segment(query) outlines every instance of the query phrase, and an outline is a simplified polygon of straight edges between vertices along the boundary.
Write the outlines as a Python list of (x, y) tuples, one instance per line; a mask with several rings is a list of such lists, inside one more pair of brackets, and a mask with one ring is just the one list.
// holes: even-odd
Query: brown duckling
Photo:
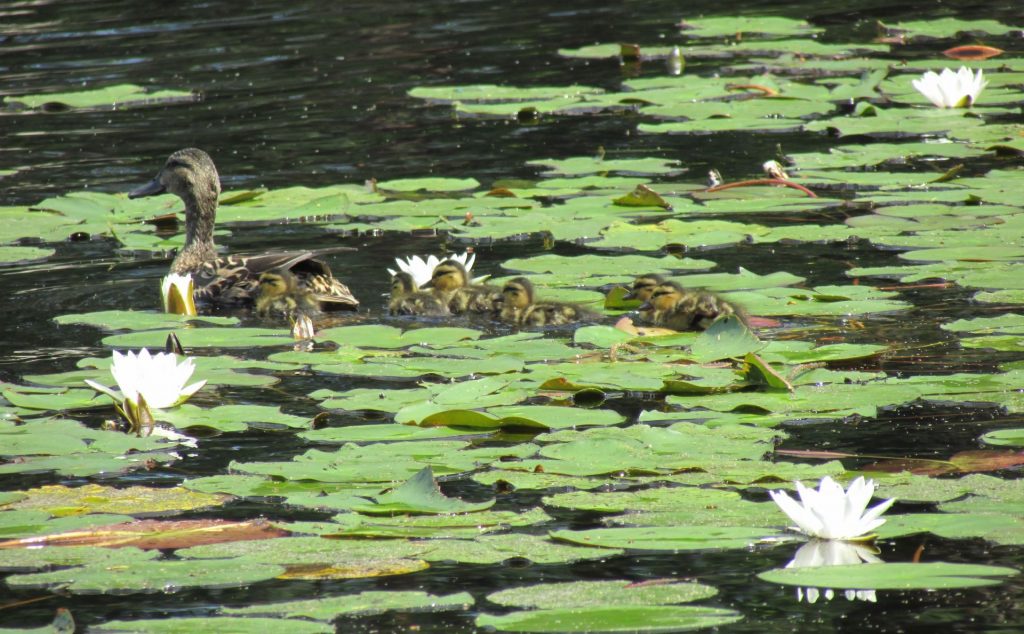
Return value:
[(528, 326), (543, 326), (562, 325), (581, 321), (598, 319), (600, 315), (577, 305), (566, 303), (543, 301), (536, 301), (534, 288), (531, 282), (523, 276), (507, 281), (502, 291), (502, 300), (498, 318), (507, 323)]
[(214, 163), (203, 150), (188, 148), (173, 153), (155, 178), (149, 183), (130, 192), (129, 199), (168, 193), (177, 195), (185, 203), (186, 227), (185, 243), (172, 262), (170, 271), (181, 275), (190, 274), (195, 284), (194, 296), (197, 302), (225, 305), (254, 305), (261, 273), (271, 271), (288, 271), (296, 277), (298, 286), (311, 292), (322, 309), (357, 309), (358, 302), (344, 283), (334, 277), (325, 262), (315, 259), (312, 251), (279, 252), (252, 256), (218, 256), (213, 237), (220, 186), (219, 177)]
[(495, 311), (501, 299), (501, 288), (480, 284), (470, 284), (467, 271), (461, 263), (451, 258), (443, 261), (435, 267), (431, 279), (422, 287), (432, 289), (432, 293), (447, 305), (449, 311), (454, 314), (469, 312), (483, 313)]
[(261, 317), (284, 316), (294, 318), (299, 315), (311, 317), (320, 313), (320, 303), (312, 291), (300, 284), (299, 279), (288, 270), (275, 270), (265, 272), (260, 275), (255, 295), (255, 313)]
[[(634, 281), (630, 291), (623, 299), (630, 300), (636, 299), (644, 303), (648, 302), (656, 287), (665, 281), (663, 277), (657, 274), (646, 274), (637, 277)], [(652, 311), (648, 310), (639, 310), (639, 316), (644, 320), (649, 322), (652, 321)]]
[(391, 297), (388, 306), (389, 313), (393, 315), (412, 315), (441, 316), (450, 314), (447, 303), (437, 296), (428, 292), (420, 291), (416, 284), (412, 275), (404, 271), (396, 273), (392, 278)]
[(640, 312), (649, 311), (653, 325), (680, 331), (695, 330), (705, 330), (719, 317), (727, 315), (736, 315), (743, 319), (742, 311), (715, 294), (700, 290), (687, 290), (672, 280), (660, 284), (655, 288), (649, 300), (640, 307)]

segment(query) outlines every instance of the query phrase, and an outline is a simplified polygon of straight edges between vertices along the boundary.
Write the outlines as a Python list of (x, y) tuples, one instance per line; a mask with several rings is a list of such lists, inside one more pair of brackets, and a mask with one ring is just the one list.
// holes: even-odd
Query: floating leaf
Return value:
[(23, 107), (32, 109), (55, 110), (71, 108), (83, 109), (92, 108), (121, 108), (129, 106), (191, 102), (198, 100), (198, 95), (192, 92), (176, 90), (162, 90), (147, 93), (143, 87), (131, 84), (121, 84), (104, 88), (72, 92), (4, 97), (4, 104), (17, 104)]
[(513, 612), (499, 616), (487, 614), (482, 614), (476, 618), (476, 626), (494, 628), (502, 632), (563, 633), (634, 633), (638, 634), (676, 632), (708, 628), (735, 622), (743, 618), (740, 613), (725, 609), (691, 606), (651, 606), (641, 607), (602, 606), (585, 608), (562, 608)]
[(465, 513), (485, 510), (494, 505), (494, 499), (485, 502), (471, 503), (447, 497), (442, 494), (433, 476), (429, 465), (400, 485), (391, 490), (372, 497), (364, 504), (352, 507), (352, 511), (373, 515)]
[(878, 590), (943, 589), (985, 586), (1000, 584), (1008, 577), (1017, 575), (1018, 571), (1012, 568), (972, 564), (936, 562), (932, 563), (894, 563), (775, 569), (758, 574), (759, 578), (768, 582), (805, 587)]

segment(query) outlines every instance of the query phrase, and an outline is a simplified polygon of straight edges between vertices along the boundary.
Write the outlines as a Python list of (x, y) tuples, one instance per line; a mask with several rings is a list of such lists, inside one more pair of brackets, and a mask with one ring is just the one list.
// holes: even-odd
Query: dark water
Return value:
[[(754, 170), (781, 140), (790, 153), (824, 148), (825, 139), (811, 135), (637, 136), (631, 115), (549, 120), (539, 125), (454, 120), (449, 109), (409, 99), (405, 91), (419, 85), (489, 83), (524, 85), (580, 83), (614, 88), (628, 70), (611, 61), (585, 62), (560, 59), (554, 51), (605, 41), (673, 42), (679, 18), (718, 12), (720, 2), (474, 2), (179, 2), (0, 2), (0, 94), (26, 94), (65, 91), (127, 82), (156, 87), (190, 87), (203, 93), (200, 104), (69, 114), (13, 114), (0, 111), (0, 168), (20, 171), (1, 180), (0, 205), (26, 204), (73, 190), (125, 191), (149, 179), (171, 150), (201, 146), (216, 159), (226, 189), (326, 184), (432, 175), (476, 178), (486, 185), (502, 179), (533, 177), (527, 159), (592, 155), (599, 145), (618, 155), (656, 155), (681, 159), (698, 175), (711, 166), (736, 174)], [(12, 593), (0, 587), (0, 625), (25, 627), (49, 622), (56, 606), (68, 606), (81, 625), (123, 618), (205, 614), (213, 607), (383, 589), (423, 589), (440, 594), (469, 588), (480, 599), (492, 589), (533, 582), (577, 579), (691, 577), (719, 586), (722, 594), (708, 603), (738, 609), (747, 619), (722, 629), (729, 632), (930, 631), (1022, 631), (1022, 581), (987, 589), (937, 593), (880, 593), (878, 605), (838, 600), (811, 606), (794, 602), (791, 589), (757, 582), (753, 573), (785, 564), (790, 552), (774, 551), (635, 556), (569, 565), (436, 566), (425, 572), (379, 580), (267, 583), (243, 590), (191, 592), (173, 596), (61, 598), (7, 608), (42, 593)], [(112, 308), (152, 309), (155, 280), (164, 274), (168, 261), (118, 255), (110, 241), (57, 244), (58, 254), (45, 264), (0, 270), (4, 301), (0, 323), (0, 380), (18, 381), (23, 374), (68, 370), (82, 356), (105, 354), (95, 329), (53, 325), (52, 315)], [(990, 408), (958, 409), (908, 406), (856, 425), (790, 428), (794, 446), (927, 457), (973, 448), (981, 431), (1012, 424)], [(927, 289), (904, 295), (920, 307), (905, 317), (873, 319), (864, 339), (941, 344), (922, 354), (891, 355), (872, 367), (890, 372), (988, 371), (1010, 357), (959, 350), (935, 323), (978, 312), (963, 291)], [(829, 29), (824, 39), (870, 38), (877, 20), (894, 21), (949, 15), (1021, 23), (1019, 2), (862, 2), (827, 8), (816, 2), (732, 1), (728, 12), (806, 17)], [(386, 290), (383, 267), (395, 254), (436, 252), (443, 237), (386, 236), (339, 239), (307, 226), (249, 227), (223, 242), (231, 250), (350, 244), (362, 249), (331, 261), (371, 309)], [(772, 245), (715, 251), (721, 271), (766, 260), (817, 283), (844, 283), (848, 266), (891, 263), (895, 256), (859, 244), (843, 250)], [(304, 449), (299, 441), (257, 432), (204, 442), (202, 456), (166, 471), (133, 474), (122, 481), (158, 485), (222, 470), (229, 460), (251, 455), (287, 457)], [(883, 559), (906, 560), (923, 544), (930, 559), (1023, 566), (1021, 551), (975, 541), (921, 537), (883, 544)], [(340, 622), (339, 631), (409, 631), (413, 624), (406, 615)], [(471, 613), (414, 619), (421, 632), (473, 632)], [(500, 260), (543, 250), (540, 240), (477, 250), (495, 273)], [(359, 385), (337, 378), (310, 377), (288, 380), (281, 386), (299, 396), (322, 386), (340, 389)], [(0, 480), (2, 490), (60, 482), (52, 476)], [(294, 413), (312, 414), (306, 400), (275, 393), (272, 399)], [(236, 517), (277, 514), (277, 509), (239, 503), (227, 510)], [(503, 500), (508, 509), (538, 502), (531, 493)], [(563, 514), (559, 519), (576, 527), (591, 525), (596, 518)], [(473, 485), (452, 483), (449, 493), (481, 494)], [(261, 394), (241, 389), (226, 396), (258, 402)], [(558, 245), (558, 253), (586, 253), (583, 246)]]

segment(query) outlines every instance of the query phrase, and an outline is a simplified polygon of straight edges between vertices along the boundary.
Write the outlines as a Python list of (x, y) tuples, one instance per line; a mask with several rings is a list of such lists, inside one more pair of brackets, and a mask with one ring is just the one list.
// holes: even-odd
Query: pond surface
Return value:
[[(616, 417), (619, 429), (679, 430), (690, 412), (732, 410), (701, 401), (724, 390), (696, 388), (697, 396), (564, 372), (588, 391), (511, 384), (529, 370), (567, 360), (530, 353), (537, 339), (523, 339), (522, 368), (489, 370), (494, 358), (515, 356), (483, 345), (464, 355), (409, 350), (415, 344), (438, 347), (515, 335), (508, 327), (472, 317), (442, 322), (386, 316), (387, 268), (399, 256), (474, 249), (475, 272), (499, 277), (547, 271), (541, 290), (561, 299), (585, 302), (648, 271), (596, 264), (599, 270), (558, 277), (561, 260), (551, 270), (502, 265), (544, 256), (679, 256), (671, 274), (784, 272), (804, 279), (780, 286), (811, 291), (819, 304), (850, 301), (850, 310), (812, 310), (805, 291), (770, 297), (754, 282), (711, 287), (777, 324), (754, 331), (772, 345), (761, 353), (799, 386), (802, 371), (825, 370), (847, 374), (817, 380), (870, 386), (883, 378), (940, 385), (942, 377), (968, 373), (1000, 378), (985, 389), (953, 382), (905, 397), (873, 392), (830, 409), (736, 401), (742, 421), (697, 417), (699, 430), (749, 429), (735, 460), (764, 463), (764, 474), (664, 461), (553, 474), (549, 485), (525, 481), (551, 471), (554, 452), (591, 423), (537, 438), (538, 429), (511, 425), (466, 447), (479, 457), (469, 460), (454, 453), (421, 461), (433, 466), (444, 494), (474, 503), (497, 499), (491, 510), (519, 514), (541, 509), (551, 517), (541, 522), (510, 523), (494, 535), (530, 535), (547, 545), (549, 531), (572, 532), (630, 523), (607, 520), (622, 513), (652, 509), (552, 495), (689, 488), (738, 491), (735, 503), (759, 503), (740, 525), (778, 537), (787, 519), (768, 504), (767, 490), (846, 471), (869, 470), (882, 484), (879, 496), (901, 500), (889, 515), (953, 513), (963, 501), (992, 501), (979, 492), (999, 485), (996, 511), (963, 505), (963, 515), (993, 512), (991, 534), (975, 525), (900, 524), (876, 543), (883, 561), (1024, 565), (1024, 495), (1018, 485), (1020, 433), (1008, 448), (979, 440), (985, 433), (1021, 427), (1013, 363), (1024, 359), (1014, 339), (1023, 323), (952, 330), (942, 324), (1021, 311), (1016, 252), (992, 257), (993, 283), (959, 283), (962, 271), (988, 259), (975, 252), (924, 261), (949, 267), (878, 275), (877, 267), (902, 267), (922, 263), (900, 256), (908, 248), (1011, 247), (1024, 240), (1011, 185), (977, 207), (963, 197), (906, 198), (901, 204), (955, 204), (960, 211), (1002, 204), (997, 242), (943, 242), (928, 231), (992, 229), (955, 224), (847, 236), (877, 226), (851, 221), (885, 204), (877, 190), (920, 191), (886, 184), (804, 182), (832, 202), (809, 210), (773, 207), (784, 194), (769, 190), (763, 211), (746, 206), (757, 194), (741, 195), (735, 209), (692, 215), (690, 195), (704, 188), (710, 168), (732, 181), (759, 178), (762, 162), (780, 156), (827, 155), (831, 147), (945, 138), (932, 132), (902, 136), (828, 130), (728, 130), (709, 117), (707, 134), (639, 133), (642, 126), (677, 118), (645, 114), (645, 107), (580, 110), (492, 118), (408, 93), (416, 87), (587, 85), (609, 93), (670, 77), (663, 53), (639, 63), (559, 54), (595, 44), (687, 45), (676, 24), (716, 14), (721, 3), (445, 2), (443, 3), (13, 2), (0, 7), (1, 94), (12, 97), (136, 84), (149, 89), (195, 91), (201, 99), (110, 108), (0, 109), (5, 146), (0, 150), (3, 207), (32, 206), (73, 192), (120, 194), (149, 181), (173, 150), (202, 147), (216, 162), (225, 192), (327, 187), (348, 184), (342, 210), (254, 222), (223, 221), (217, 244), (230, 252), (351, 247), (327, 257), (363, 304), (359, 312), (322, 323), (315, 354), (337, 356), (301, 358), (286, 338), (239, 348), (229, 338), (250, 328), (286, 333), (283, 325), (243, 313), (207, 346), (182, 339), (190, 355), (234, 355), (242, 373), (274, 378), (212, 382), (192, 402), (205, 409), (224, 404), (275, 406), (299, 419), (241, 418), (238, 429), (193, 426), (199, 449), (180, 448), (180, 459), (154, 459), (145, 469), (17, 468), (25, 456), (5, 452), (0, 460), (0, 493), (50, 485), (176, 488), (212, 476), (247, 474), (245, 464), (286, 464), (309, 451), (337, 452), (342, 443), (297, 435), (316, 426), (393, 425), (395, 410), (377, 411), (324, 400), (351, 398), (357, 389), (387, 391), (512, 376), (497, 392), (526, 389), (515, 403), (593, 407), (593, 418)], [(876, 600), (797, 601), (796, 588), (763, 581), (756, 576), (792, 559), (797, 543), (587, 554), (532, 552), (540, 546), (507, 545), (508, 557), (429, 556), (430, 548), (404, 551), (410, 539), (394, 539), (394, 557), (418, 563), (400, 573), (257, 575), (251, 584), (212, 584), (175, 592), (68, 590), (60, 585), (0, 584), (0, 627), (42, 627), (67, 607), (81, 631), (115, 621), (225, 615), (221, 610), (371, 591), (470, 593), (472, 605), (427, 612), (403, 607), (372, 616), (340, 616), (336, 631), (478, 632), (476, 617), (514, 609), (484, 598), (509, 587), (568, 581), (680, 579), (717, 588), (717, 594), (694, 605), (732, 611), (720, 632), (1018, 631), (1024, 627), (1021, 576), (1003, 578), (991, 586), (926, 591), (878, 589)], [(50, 240), (20, 240), (55, 252), (0, 267), (7, 300), (0, 325), (0, 381), (22, 395), (26, 386), (63, 384), (33, 379), (80, 369), (85, 358), (109, 359), (112, 349), (161, 345), (164, 332), (130, 339), (129, 329), (65, 316), (117, 310), (159, 315), (158, 285), (172, 253), (154, 245), (154, 226), (88, 224), (88, 230)], [(552, 215), (583, 194), (603, 204), (630, 192), (637, 177), (667, 196), (677, 209), (619, 208), (619, 225), (646, 226), (682, 218), (747, 224), (709, 227), (695, 238), (614, 244), (609, 220), (596, 235), (574, 236), (567, 226), (540, 230), (526, 220), (520, 234), (504, 229), (495, 238), (461, 223), (465, 211), (454, 202), (476, 196), (481, 206), (470, 210), (486, 229), (491, 215), (516, 217), (482, 195), (503, 186)], [(824, 30), (807, 41), (872, 45), (881, 21), (992, 20), (1022, 26), (1017, 2), (934, 4), (863, 2), (823, 10), (818, 3), (733, 2), (732, 15), (801, 18)], [(268, 486), (260, 492), (198, 487), (206, 493), (234, 493), (232, 502), (180, 513), (118, 511), (140, 518), (269, 520), (298, 534), (334, 534), (351, 528), (353, 501), (284, 500)], [(983, 42), (1006, 50), (1003, 69), (986, 66), (994, 108), (978, 110), (988, 125), (1021, 128), (1020, 32), (913, 39), (864, 58), (925, 60), (938, 71), (942, 49)], [(933, 178), (964, 162), (960, 177), (982, 179), (995, 169), (1013, 176), (1022, 154), (986, 152), (984, 139), (953, 140), (977, 150), (965, 159), (948, 156), (854, 163), (857, 174), (877, 171)], [(554, 176), (529, 161), (602, 155), (608, 161), (653, 157), (682, 164), (652, 171), (594, 169), (597, 193), (525, 194)], [(758, 75), (780, 53), (729, 57), (730, 36), (699, 41), (704, 46), (724, 46), (725, 54), (693, 54), (682, 77)], [(3, 400), (5, 421), (80, 420), (90, 431), (116, 415), (105, 402), (28, 409)], [(386, 453), (338, 457), (382, 474), (379, 478), (350, 478), (347, 495), (373, 496), (413, 475)], [(612, 363), (609, 329), (587, 331), (593, 340), (563, 326), (543, 333), (583, 358)], [(331, 368), (352, 344), (414, 362), (411, 372)], [(348, 340), (346, 333), (383, 337), (378, 331), (344, 329), (380, 325), (423, 330), (426, 341), (387, 346)], [(405, 178), (475, 179), (478, 184), (458, 191), (399, 192), (386, 186)], [(450, 200), (457, 211), (357, 214), (361, 204)], [(623, 361), (688, 364), (645, 342), (624, 342)], [(65, 530), (0, 516), (0, 537), (27, 537)], [(785, 343), (845, 344), (834, 356), (781, 351)], [(685, 525), (715, 526), (713, 498), (695, 510)], [(343, 494), (342, 481), (309, 480), (311, 497)], [(925, 108), (922, 99), (896, 94), (898, 112)], [(995, 336), (991, 346), (961, 344), (963, 332)], [(961, 452), (983, 449), (970, 463), (947, 469)], [(34, 569), (12, 565), (0, 550), (0, 567), (17, 575)], [(461, 371), (422, 360), (443, 357), (465, 364)], [(155, 216), (175, 201), (159, 198), (143, 217)], [(417, 228), (394, 219), (435, 214)], [(167, 560), (190, 558), (175, 546), (160, 550)], [(444, 325), (476, 333), (445, 340)], [(904, 67), (889, 74), (908, 87), (912, 76)], [(708, 235), (740, 231), (741, 238), (715, 242)], [(537, 465), (488, 477), (512, 463)], [(610, 326), (624, 310), (608, 310), (602, 323)], [(785, 449), (836, 453), (787, 456)], [(662, 436), (629, 441), (656, 446)], [(757, 68), (740, 72), (732, 66), (747, 61)], [(227, 213), (244, 218), (247, 202)]]

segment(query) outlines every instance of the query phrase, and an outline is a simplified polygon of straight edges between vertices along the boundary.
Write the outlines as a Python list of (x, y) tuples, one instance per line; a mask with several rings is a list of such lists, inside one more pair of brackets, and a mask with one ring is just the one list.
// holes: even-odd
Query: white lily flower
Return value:
[(190, 316), (198, 315), (194, 299), (194, 284), (190, 274), (182, 275), (171, 273), (162, 279), (161, 286), (164, 312)]
[[(876, 555), (878, 550), (864, 544), (832, 540), (812, 540), (799, 548), (793, 558), (785, 567), (790, 568), (813, 567), (827, 566), (883, 563)], [(808, 587), (797, 589), (798, 602), (805, 600), (809, 603), (815, 603), (822, 595), (827, 600), (834, 598), (834, 590)], [(877, 601), (876, 592), (871, 590), (843, 589), (844, 596), (849, 600)]]
[[(387, 269), (390, 275), (394, 276), (399, 272), (405, 272), (411, 275), (416, 285), (420, 287), (431, 279), (434, 269), (441, 262), (446, 259), (457, 261), (463, 265), (467, 273), (471, 272), (472, 267), (475, 262), (475, 254), (467, 251), (461, 254), (451, 255), (440, 258), (434, 255), (429, 255), (425, 259), (417, 255), (410, 256), (405, 259), (397, 258), (395, 260), (399, 270)], [(473, 279), (474, 284), (481, 281), (487, 276)]]
[(975, 103), (981, 92), (988, 83), (983, 77), (983, 72), (980, 68), (976, 75), (965, 66), (961, 66), (957, 72), (945, 67), (940, 74), (930, 71), (923, 74), (921, 78), (912, 81), (913, 86), (938, 108), (964, 108), (969, 107)]
[(858, 477), (845, 492), (841, 485), (827, 476), (820, 481), (818, 490), (806, 487), (800, 482), (795, 482), (801, 502), (797, 502), (784, 491), (770, 491), (771, 497), (796, 525), (795, 529), (813, 537), (829, 540), (848, 540), (863, 539), (886, 521), (880, 517), (895, 501), (894, 497), (867, 510), (875, 488), (874, 481)]
[[(187, 358), (179, 364), (176, 355), (162, 352), (152, 355), (144, 348), (137, 354), (130, 351), (123, 355), (115, 350), (113, 354), (113, 361), (110, 370), (125, 402), (130, 403), (137, 408), (141, 398), (149, 409), (161, 409), (174, 406), (186, 400), (207, 383), (204, 380), (185, 386), (195, 369), (194, 360)], [(118, 399), (117, 395), (108, 388), (93, 381), (86, 380), (87, 384), (99, 391)]]

